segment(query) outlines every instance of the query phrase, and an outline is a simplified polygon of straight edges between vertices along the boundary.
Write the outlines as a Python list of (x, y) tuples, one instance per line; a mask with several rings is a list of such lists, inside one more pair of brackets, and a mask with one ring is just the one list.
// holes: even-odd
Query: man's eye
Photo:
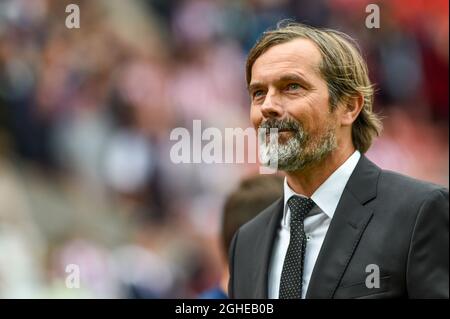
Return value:
[(253, 98), (257, 98), (263, 96), (264, 92), (263, 90), (258, 90), (253, 93)]
[(296, 83), (290, 83), (287, 87), (288, 90), (299, 90), (301, 88), (300, 84)]

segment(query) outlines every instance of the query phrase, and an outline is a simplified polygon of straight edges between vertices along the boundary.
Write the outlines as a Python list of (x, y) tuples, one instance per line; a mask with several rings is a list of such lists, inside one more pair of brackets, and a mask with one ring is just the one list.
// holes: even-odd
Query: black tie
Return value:
[(304, 220), (306, 216), (315, 204), (312, 199), (296, 196), (292, 196), (287, 203), (291, 212), (290, 227), (290, 240), (283, 266), (281, 277), (279, 293), (279, 299), (301, 299), (302, 294), (303, 274), (303, 268), (306, 245), (306, 235), (304, 229)]

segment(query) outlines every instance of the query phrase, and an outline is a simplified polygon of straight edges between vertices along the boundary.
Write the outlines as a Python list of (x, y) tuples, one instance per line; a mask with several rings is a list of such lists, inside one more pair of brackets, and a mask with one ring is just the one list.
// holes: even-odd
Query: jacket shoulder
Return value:
[(407, 194), (411, 196), (418, 196), (420, 197), (427, 196), (431, 193), (437, 192), (448, 193), (448, 189), (441, 185), (438, 185), (434, 183), (421, 180), (408, 176), (404, 175), (400, 173), (388, 170), (381, 170), (381, 172), (378, 183), (378, 190), (387, 188), (396, 193), (402, 193)]

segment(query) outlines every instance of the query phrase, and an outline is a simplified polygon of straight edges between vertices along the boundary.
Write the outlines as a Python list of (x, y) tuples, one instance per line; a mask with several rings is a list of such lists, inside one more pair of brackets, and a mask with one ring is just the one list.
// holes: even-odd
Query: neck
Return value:
[(286, 172), (286, 176), (288, 184), (296, 193), (310, 197), (325, 180), (345, 162), (355, 151), (354, 147), (349, 147), (348, 149), (342, 150), (337, 149), (330, 154), (321, 161), (299, 171), (290, 172)]

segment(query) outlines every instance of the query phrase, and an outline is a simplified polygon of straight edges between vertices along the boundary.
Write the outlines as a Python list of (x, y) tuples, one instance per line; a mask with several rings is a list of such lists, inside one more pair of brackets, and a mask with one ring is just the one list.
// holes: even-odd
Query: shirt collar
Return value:
[[(320, 209), (331, 219), (333, 216), (344, 189), (361, 156), (360, 152), (357, 149), (344, 163), (327, 178), (311, 196), (311, 198)], [(287, 184), (287, 177), (284, 180), (284, 208), (283, 221), (286, 221), (287, 207), (287, 202), (291, 196), (307, 197), (297, 193)]]

